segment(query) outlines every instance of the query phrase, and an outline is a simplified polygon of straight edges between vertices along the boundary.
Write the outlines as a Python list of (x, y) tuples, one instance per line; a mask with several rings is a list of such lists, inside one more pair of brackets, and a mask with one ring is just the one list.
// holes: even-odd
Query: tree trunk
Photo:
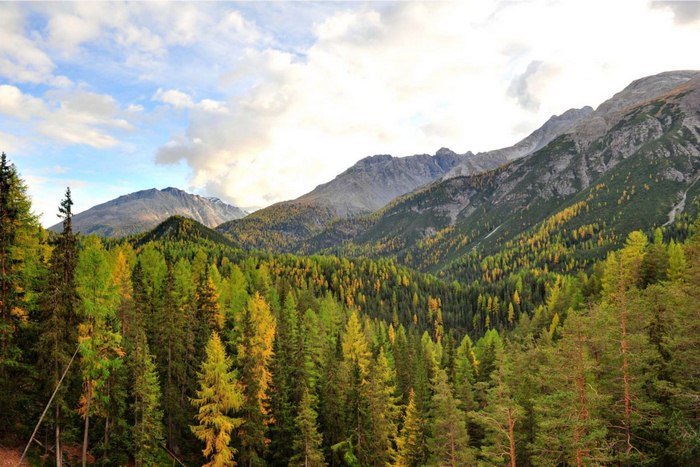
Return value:
[(90, 406), (92, 395), (92, 386), (90, 380), (87, 381), (88, 385), (86, 405), (85, 418), (84, 433), (84, 437), (82, 451), (82, 466), (86, 467), (87, 456), (87, 452), (89, 433), (89, 420)]
[(516, 467), (516, 455), (514, 434), (514, 430), (515, 420), (513, 414), (510, 409), (508, 412), (508, 433), (510, 445), (510, 461), (511, 467)]
[(629, 351), (627, 337), (627, 313), (625, 300), (621, 299), (621, 306), (620, 322), (621, 330), (621, 350), (623, 362), (622, 363), (624, 390), (624, 403), (625, 407), (624, 426), (627, 446), (626, 451), (628, 454), (632, 449), (631, 439), (630, 420), (632, 408), (631, 405), (630, 380), (628, 356)]
[(56, 465), (58, 467), (62, 467), (62, 453), (61, 440), (60, 417), (60, 406), (57, 402), (56, 406), (55, 429), (55, 443)]

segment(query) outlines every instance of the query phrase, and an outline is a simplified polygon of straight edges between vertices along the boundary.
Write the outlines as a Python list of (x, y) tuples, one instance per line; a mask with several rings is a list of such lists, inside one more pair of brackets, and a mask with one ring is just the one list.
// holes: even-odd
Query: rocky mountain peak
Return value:
[[(73, 221), (74, 230), (86, 234), (94, 233), (101, 236), (124, 236), (149, 230), (168, 218), (177, 215), (193, 219), (209, 227), (214, 227), (224, 222), (244, 217), (247, 213), (237, 207), (225, 203), (220, 200), (214, 200), (188, 193), (175, 187), (168, 187), (161, 190), (153, 188), (131, 193), (93, 207), (74, 216)], [(60, 230), (61, 224), (56, 224), (50, 230)]]

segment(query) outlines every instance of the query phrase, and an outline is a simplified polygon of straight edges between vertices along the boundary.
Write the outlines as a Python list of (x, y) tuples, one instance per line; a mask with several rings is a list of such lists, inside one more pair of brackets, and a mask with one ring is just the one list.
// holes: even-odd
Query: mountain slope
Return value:
[(571, 269), (574, 265), (585, 266), (590, 258), (599, 258), (610, 246), (618, 244), (630, 230), (661, 225), (668, 222), (670, 213), (678, 211), (682, 200), (685, 210), (696, 211), (700, 185), (696, 182), (700, 173), (700, 75), (696, 72), (672, 72), (636, 81), (562, 135), (535, 153), (484, 174), (451, 178), (404, 196), (370, 217), (336, 224), (304, 245), (302, 250), (307, 253), (325, 249), (349, 255), (395, 256), (405, 263), (424, 270), (445, 271), (465, 280), (482, 279), (483, 269), (493, 272), (485, 257), (497, 255), (493, 268), (504, 274), (506, 262), (510, 267), (534, 266), (545, 268)]
[(492, 170), (506, 163), (523, 157), (540, 149), (561, 135), (567, 132), (578, 123), (590, 115), (594, 110), (587, 106), (580, 109), (571, 109), (558, 116), (552, 116), (547, 122), (524, 139), (512, 146), (496, 150), (476, 154), (470, 157), (465, 157), (463, 161), (444, 176), (443, 179), (476, 174)]
[(172, 216), (162, 222), (152, 229), (134, 238), (134, 245), (143, 245), (150, 242), (165, 241), (208, 242), (233, 247), (232, 241), (220, 233), (192, 219), (180, 216)]
[(300, 241), (313, 236), (335, 220), (369, 213), (380, 208), (396, 197), (441, 178), (465, 157), (443, 148), (434, 156), (424, 154), (399, 158), (386, 155), (371, 156), (361, 160), (329, 182), (318, 186), (312, 191), (294, 200), (279, 203), (255, 212), (243, 219), (228, 222), (219, 226), (218, 230), (231, 236), (236, 243), (247, 249), (269, 249), (275, 251), (288, 251)]
[[(73, 229), (84, 234), (95, 234), (108, 237), (118, 237), (143, 232), (153, 228), (166, 219), (175, 215), (191, 218), (209, 227), (213, 227), (229, 220), (243, 217), (246, 213), (237, 207), (229, 205), (216, 198), (208, 198), (188, 193), (175, 188), (170, 187), (162, 190), (154, 189), (144, 190), (122, 196), (94, 207), (73, 216)], [(57, 224), (50, 230), (60, 230), (61, 226)]]

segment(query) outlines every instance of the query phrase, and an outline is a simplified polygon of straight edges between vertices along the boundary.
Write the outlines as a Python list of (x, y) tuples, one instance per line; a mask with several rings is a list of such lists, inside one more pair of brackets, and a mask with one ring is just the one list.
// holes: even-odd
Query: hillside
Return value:
[[(246, 213), (239, 208), (227, 204), (216, 198), (209, 198), (191, 194), (176, 188), (169, 187), (161, 190), (155, 189), (144, 190), (121, 196), (113, 200), (95, 206), (74, 216), (73, 225), (75, 230), (84, 234), (95, 234), (106, 237), (119, 237), (144, 232), (153, 228), (170, 217), (176, 215), (190, 218), (209, 227), (214, 227), (226, 221), (243, 217)], [(58, 232), (61, 226), (57, 224), (49, 229)]]
[(425, 154), (398, 158), (387, 155), (380, 155), (364, 158), (329, 182), (318, 186), (310, 192), (294, 200), (278, 203), (255, 212), (243, 219), (231, 221), (221, 225), (216, 229), (231, 236), (236, 243), (247, 249), (263, 249), (275, 251), (289, 251), (300, 241), (317, 234), (333, 221), (369, 213), (382, 207), (395, 198), (441, 178), (468, 155), (459, 155), (447, 149), (440, 149), (434, 157)]
[[(481, 278), (480, 264), (484, 255), (497, 252), (513, 266), (533, 265), (572, 269), (575, 263), (598, 257), (612, 245), (617, 245), (630, 231), (661, 226), (683, 211), (694, 214), (700, 185), (695, 183), (700, 169), (700, 76), (693, 71), (664, 74), (636, 81), (562, 135), (531, 155), (484, 174), (450, 178), (400, 198), (374, 215), (356, 221), (340, 222), (305, 244), (301, 250), (307, 253), (324, 249), (341, 254), (396, 257), (406, 264), (430, 271), (451, 270), (464, 272), (465, 268), (453, 263), (468, 254), (471, 262), (469, 279)], [(552, 245), (545, 250), (543, 242)]]

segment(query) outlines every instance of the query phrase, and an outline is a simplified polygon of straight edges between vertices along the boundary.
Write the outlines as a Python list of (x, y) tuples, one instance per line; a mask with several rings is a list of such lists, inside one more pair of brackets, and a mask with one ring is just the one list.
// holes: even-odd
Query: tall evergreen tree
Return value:
[(471, 414), (475, 421), (483, 426), (486, 431), (486, 437), (481, 449), (481, 456), (485, 461), (501, 465), (505, 462), (512, 467), (516, 466), (517, 457), (516, 434), (516, 426), (522, 418), (524, 414), (523, 408), (515, 401), (511, 387), (510, 379), (513, 370), (509, 358), (502, 352), (498, 352), (495, 362), (496, 367), (491, 376), (491, 386), (487, 393), (484, 408)]
[(445, 466), (456, 467), (474, 464), (474, 457), (469, 446), (469, 439), (463, 414), (459, 408), (457, 399), (453, 396), (446, 372), (440, 368), (433, 382), (433, 394), (431, 412), (431, 420), (432, 424), (431, 437), (428, 441), (430, 456), (430, 464), (438, 466)]
[[(51, 255), (47, 283), (41, 298), (41, 332), (37, 350), (47, 379), (44, 381), (47, 399), (57, 385), (73, 354), (77, 349), (78, 312), (79, 298), (76, 285), (76, 270), (78, 262), (78, 241), (72, 230), (72, 202), (70, 189), (67, 189), (59, 208), (59, 215), (63, 220), (63, 229), (57, 240)], [(65, 414), (70, 414), (74, 407), (74, 392), (69, 390), (73, 385), (78, 372), (72, 370), (56, 394), (54, 401), (53, 419), (55, 440), (54, 449), (57, 467), (62, 466), (62, 428)]]
[(224, 347), (218, 334), (214, 332), (207, 345), (206, 354), (199, 376), (199, 389), (196, 397), (192, 399), (192, 403), (198, 410), (196, 417), (198, 424), (190, 427), (196, 437), (205, 443), (205, 447), (201, 453), (210, 461), (204, 465), (210, 467), (219, 467), (235, 465), (234, 457), (236, 450), (231, 445), (231, 434), (244, 423), (244, 419), (231, 417), (231, 413), (240, 410), (244, 401), (241, 389), (231, 369), (230, 359), (226, 356)]
[(298, 412), (295, 420), (296, 432), (292, 446), (294, 453), (289, 464), (294, 466), (313, 467), (318, 467), (326, 465), (324, 461), (324, 456), (321, 449), (322, 443), (322, 435), (318, 432), (317, 419), (317, 414), (314, 408), (314, 398), (307, 387), (304, 387), (302, 397), (298, 407)]
[(163, 452), (161, 446), (163, 441), (162, 412), (160, 402), (161, 391), (159, 386), (155, 363), (151, 354), (144, 333), (137, 337), (136, 346), (132, 355), (133, 365), (133, 402), (132, 407), (134, 418), (133, 434), (134, 450), (134, 457), (136, 466), (155, 466), (162, 462)]
[(30, 280), (33, 270), (42, 265), (38, 250), (40, 239), (39, 233), (40, 229), (37, 219), (31, 212), (31, 204), (24, 182), (19, 176), (14, 165), (10, 164), (4, 152), (0, 156), (0, 406), (6, 408), (0, 412), (0, 434), (6, 430), (12, 433), (16, 418), (17, 398), (22, 395), (12, 388), (25, 378), (27, 368), (23, 368), (23, 350), (18, 342), (18, 332), (21, 327), (26, 327), (30, 311), (29, 293), (33, 287)]

